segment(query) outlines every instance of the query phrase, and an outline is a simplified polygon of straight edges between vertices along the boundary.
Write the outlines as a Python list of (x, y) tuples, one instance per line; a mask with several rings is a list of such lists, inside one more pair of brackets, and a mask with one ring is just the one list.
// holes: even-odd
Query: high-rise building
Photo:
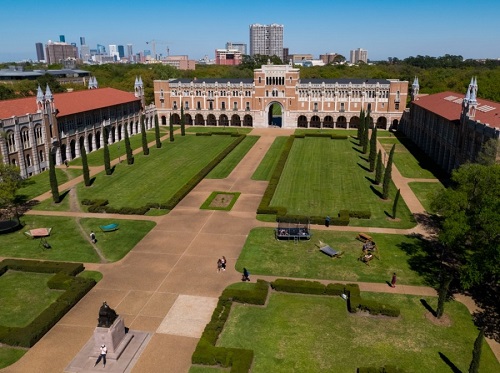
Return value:
[(97, 45), (97, 54), (102, 55), (106, 54), (106, 50), (105, 46), (98, 44)]
[(83, 61), (87, 61), (91, 59), (91, 51), (89, 46), (87, 45), (82, 45), (80, 48), (80, 57)]
[(119, 55), (117, 45), (109, 45), (109, 55), (114, 57), (115, 60), (119, 60)]
[(235, 49), (216, 49), (215, 54), (215, 56), (216, 64), (221, 65), (237, 65), (241, 64), (242, 60), (242, 54), (239, 50)]
[(80, 45), (86, 45), (85, 39), (86, 38), (82, 36), (81, 38), (80, 36)]
[(36, 46), (37, 60), (40, 62), (45, 60), (44, 55), (44, 51), (43, 44), (39, 42), (35, 44)]
[(133, 55), (133, 48), (132, 44), (127, 44), (127, 56), (130, 62), (131, 61), (133, 60), (134, 53)]
[(118, 54), (120, 59), (125, 57), (124, 46), (122, 45), (118, 45), (117, 50), (118, 48)]
[(283, 60), (283, 37), (284, 25), (273, 24), (269, 25), (252, 24), (250, 27), (250, 56), (259, 55), (276, 56)]
[(226, 49), (229, 50), (237, 50), (243, 55), (247, 55), (247, 44), (238, 42), (237, 43), (233, 42), (227, 42), (226, 45)]
[(65, 43), (65, 35), (60, 35), (59, 38), (61, 40), (58, 40), (62, 43)]
[(48, 64), (60, 63), (65, 60), (69, 58), (74, 58), (74, 59), (78, 58), (78, 51), (77, 47), (73, 46), (73, 45), (61, 42), (55, 42), (49, 41), (45, 46), (46, 60)]
[(358, 49), (350, 51), (350, 62), (354, 64), (361, 62), (367, 63), (368, 59), (367, 58), (367, 51), (360, 48), (358, 48)]

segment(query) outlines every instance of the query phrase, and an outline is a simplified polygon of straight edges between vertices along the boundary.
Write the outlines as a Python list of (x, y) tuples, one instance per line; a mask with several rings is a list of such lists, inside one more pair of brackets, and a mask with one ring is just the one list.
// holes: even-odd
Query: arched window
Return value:
[(28, 129), (24, 128), (21, 132), (21, 137), (23, 148), (24, 149), (30, 148), (30, 144), (29, 135)]
[(14, 132), (10, 131), (8, 131), (6, 137), (7, 135), (7, 140), (8, 148), (9, 152), (15, 152), (16, 150), (16, 146)]

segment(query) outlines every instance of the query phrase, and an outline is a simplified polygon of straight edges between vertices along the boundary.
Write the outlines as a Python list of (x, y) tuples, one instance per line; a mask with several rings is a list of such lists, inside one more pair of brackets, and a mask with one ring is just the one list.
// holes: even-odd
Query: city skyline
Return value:
[[(66, 43), (76, 43), (80, 49), (80, 37), (84, 37), (91, 50), (99, 44), (107, 46), (133, 44), (134, 54), (152, 47), (146, 43), (156, 39), (156, 53), (166, 55), (167, 46), (171, 55), (188, 55), (193, 59), (200, 59), (207, 55), (212, 59), (216, 49), (223, 48), (228, 41), (249, 44), (249, 25), (254, 24), (284, 24), (284, 47), (289, 49), (289, 54), (310, 53), (317, 59), (319, 54), (338, 53), (349, 59), (350, 50), (361, 48), (368, 51), (369, 60), (385, 60), (389, 57), (403, 58), (420, 55), (441, 56), (445, 54), (461, 55), (465, 58), (500, 58), (500, 29), (495, 18), (500, 10), (500, 3), (490, 0), (479, 0), (473, 3), (461, 0), (436, 2), (427, 0), (404, 2), (386, 1), (382, 4), (364, 0), (354, 3), (320, 0), (312, 0), (303, 5), (281, 0), (270, 2), (254, 0), (251, 9), (237, 1), (230, 3), (219, 0), (209, 1), (193, 0), (188, 3), (150, 1), (143, 14), (134, 7), (126, 7), (114, 0), (106, 2), (87, 1), (83, 10), (81, 5), (69, 3), (64, 6), (41, 7), (34, 0), (24, 0), (3, 4), (4, 14), (19, 14), (21, 6), (26, 9), (21, 26), (16, 17), (6, 17), (0, 26), (3, 35), (10, 35), (0, 40), (0, 62), (12, 62), (24, 60), (37, 60), (35, 44), (39, 42), (46, 44), (49, 40), (59, 41), (59, 35), (65, 35)], [(23, 32), (15, 31), (20, 26)]]

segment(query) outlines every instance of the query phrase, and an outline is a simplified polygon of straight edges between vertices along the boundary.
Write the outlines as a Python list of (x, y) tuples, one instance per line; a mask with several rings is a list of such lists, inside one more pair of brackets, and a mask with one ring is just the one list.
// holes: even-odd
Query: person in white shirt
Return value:
[(102, 359), (103, 363), (104, 368), (106, 365), (106, 359), (107, 349), (105, 345), (103, 343), (100, 348), (100, 354), (94, 365), (94, 368)]

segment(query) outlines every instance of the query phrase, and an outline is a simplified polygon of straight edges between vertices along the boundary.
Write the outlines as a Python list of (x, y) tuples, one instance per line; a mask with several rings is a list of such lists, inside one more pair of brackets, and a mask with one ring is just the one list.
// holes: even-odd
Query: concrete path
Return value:
[[(19, 361), (1, 372), (62, 372), (93, 334), (100, 306), (104, 300), (123, 317), (128, 328), (153, 333), (152, 337), (133, 368), (132, 372), (187, 372), (191, 365), (191, 357), (202, 331), (210, 318), (218, 297), (226, 286), (240, 280), (240, 275), (233, 268), (250, 230), (258, 226), (275, 226), (275, 224), (259, 222), (255, 218), (255, 212), (268, 182), (250, 180), (251, 176), (271, 145), (276, 136), (290, 135), (291, 131), (276, 129), (256, 129), (251, 132), (261, 136), (228, 178), (220, 180), (205, 179), (167, 215), (156, 217), (115, 215), (109, 214), (90, 214), (79, 212), (52, 212), (30, 211), (30, 214), (37, 214), (80, 217), (92, 217), (153, 220), (158, 223), (131, 252), (119, 262), (86, 264), (86, 268), (102, 272), (105, 277), (69, 312)], [(199, 207), (214, 190), (242, 192), (231, 212), (199, 210)], [(392, 289), (385, 284), (369, 283), (360, 283), (361, 290), (400, 293), (427, 296), (435, 295), (435, 290), (430, 288), (402, 285)], [(376, 228), (333, 227), (329, 230), (341, 230), (392, 233), (397, 234), (419, 231), (420, 227), (410, 230), (400, 230)], [(402, 195), (405, 201), (413, 212), (423, 212), (423, 207), (408, 187)], [(223, 256), (227, 258), (228, 266), (225, 272), (218, 273), (216, 267), (217, 259)], [(395, 168), (393, 174), (395, 185), (401, 189), (407, 182)], [(80, 181), (75, 179), (61, 187), (67, 189)], [(496, 343), (496, 355), (500, 358), (500, 350)], [(271, 281), (274, 277), (258, 276)], [(93, 168), (94, 175), (101, 168)], [(327, 229), (319, 226), (314, 229)]]

